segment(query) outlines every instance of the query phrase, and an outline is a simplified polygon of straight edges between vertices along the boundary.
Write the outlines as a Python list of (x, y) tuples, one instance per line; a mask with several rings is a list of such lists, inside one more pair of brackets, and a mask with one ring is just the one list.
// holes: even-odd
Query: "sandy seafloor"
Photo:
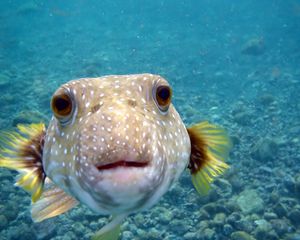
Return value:
[[(173, 189), (169, 191), (157, 205), (150, 210), (128, 217), (122, 226), (122, 240), (145, 239), (279, 239), (300, 240), (300, 234), (300, 49), (300, 2), (295, 0), (281, 1), (210, 1), (206, 0), (194, 1), (88, 1), (14, 1), (2, 0), (0, 6), (0, 130), (12, 129), (19, 123), (48, 121), (51, 115), (49, 101), (52, 94), (59, 85), (71, 79), (100, 76), (108, 74), (124, 74), (146, 72), (160, 74), (169, 80), (174, 90), (174, 104), (187, 125), (205, 120), (224, 126), (229, 132), (233, 142), (233, 148), (229, 158), (230, 170), (215, 182), (209, 195), (205, 197), (199, 197), (191, 184), (189, 173), (185, 172)], [(56, 240), (89, 239), (92, 234), (108, 222), (108, 218), (95, 215), (82, 205), (59, 217), (37, 224), (33, 223), (30, 216), (30, 197), (26, 192), (13, 186), (16, 173), (0, 168), (0, 240), (52, 239)], [(246, 51), (250, 40), (250, 45), (259, 43), (258, 49)]]

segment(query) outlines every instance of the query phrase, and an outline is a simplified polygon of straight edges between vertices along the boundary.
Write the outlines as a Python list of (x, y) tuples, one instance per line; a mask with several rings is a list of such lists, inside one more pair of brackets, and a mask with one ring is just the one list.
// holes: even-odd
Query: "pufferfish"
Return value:
[(225, 162), (230, 148), (230, 142), (225, 130), (207, 122), (199, 123), (187, 128), (171, 102), (172, 91), (168, 82), (162, 76), (149, 74), (138, 74), (134, 75), (114, 75), (95, 78), (85, 78), (71, 81), (59, 87), (53, 95), (51, 101), (53, 116), (47, 128), (42, 124), (18, 125), (18, 132), (2, 132), (1, 143), (0, 166), (19, 171), (16, 184), (32, 194), (31, 214), (33, 221), (38, 222), (54, 217), (66, 212), (80, 203), (84, 204), (94, 212), (100, 215), (112, 215), (112, 220), (95, 234), (93, 239), (119, 239), (121, 222), (129, 215), (147, 209), (157, 203), (179, 177), (186, 168), (190, 170), (192, 182), (196, 190), (201, 194), (207, 193), (213, 179), (222, 173), (229, 167)]

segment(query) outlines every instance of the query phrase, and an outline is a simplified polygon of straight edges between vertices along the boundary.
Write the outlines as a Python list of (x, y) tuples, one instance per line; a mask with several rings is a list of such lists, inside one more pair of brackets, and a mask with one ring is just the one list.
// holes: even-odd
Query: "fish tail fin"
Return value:
[(42, 156), (44, 141), (45, 131), (45, 125), (41, 123), (40, 124), (20, 125), (17, 126), (18, 130), (17, 132), (9, 131), (5, 131), (0, 134), (0, 167), (4, 167), (10, 169), (18, 171), (20, 173), (15, 184), (16, 185), (21, 187), (27, 191), (31, 193), (33, 202), (38, 200), (42, 193), (44, 182), (46, 176), (43, 169), (42, 162)]
[(225, 130), (208, 122), (203, 122), (196, 124), (187, 129), (191, 142), (191, 151), (190, 160), (188, 168), (190, 169), (192, 177), (192, 182), (194, 186), (199, 194), (207, 194), (210, 188), (210, 185), (214, 178), (222, 174), (229, 166), (224, 162), (228, 157), (231, 146), (230, 140)]
[(122, 214), (124, 215), (113, 216), (113, 218), (111, 222), (110, 222), (98, 231), (92, 238), (92, 240), (118, 240), (121, 230), (121, 224), (124, 219), (127, 215), (128, 214)]

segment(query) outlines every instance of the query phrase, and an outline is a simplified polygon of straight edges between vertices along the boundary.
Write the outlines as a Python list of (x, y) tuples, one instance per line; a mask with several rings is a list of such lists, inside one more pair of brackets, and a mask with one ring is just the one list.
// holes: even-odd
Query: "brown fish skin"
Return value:
[(160, 76), (149, 74), (139, 74), (137, 75), (119, 75), (75, 80), (61, 86), (54, 95), (66, 94), (70, 96), (72, 100), (73, 111), (70, 118), (62, 125), (58, 119), (53, 117), (47, 130), (45, 141), (43, 157), (43, 166), (47, 176), (51, 179), (60, 187), (96, 212), (102, 214), (118, 214), (135, 212), (154, 205), (188, 165), (191, 149), (189, 135), (179, 115), (171, 103), (166, 113), (160, 110), (155, 99), (155, 92), (158, 86), (169, 86), (168, 82)]

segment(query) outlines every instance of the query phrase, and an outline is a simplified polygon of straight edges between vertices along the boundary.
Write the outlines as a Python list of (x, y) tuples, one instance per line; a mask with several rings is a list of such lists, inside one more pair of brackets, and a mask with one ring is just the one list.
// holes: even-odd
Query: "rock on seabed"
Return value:
[(256, 213), (261, 212), (264, 208), (264, 204), (263, 200), (262, 200), (254, 189), (249, 189), (251, 190), (245, 190), (238, 195), (237, 202), (238, 206), (239, 206), (243, 213), (249, 214), (252, 213)]
[(231, 235), (231, 239), (234, 240), (254, 240), (256, 239), (247, 233), (243, 231), (235, 231), (237, 232), (233, 232)]

